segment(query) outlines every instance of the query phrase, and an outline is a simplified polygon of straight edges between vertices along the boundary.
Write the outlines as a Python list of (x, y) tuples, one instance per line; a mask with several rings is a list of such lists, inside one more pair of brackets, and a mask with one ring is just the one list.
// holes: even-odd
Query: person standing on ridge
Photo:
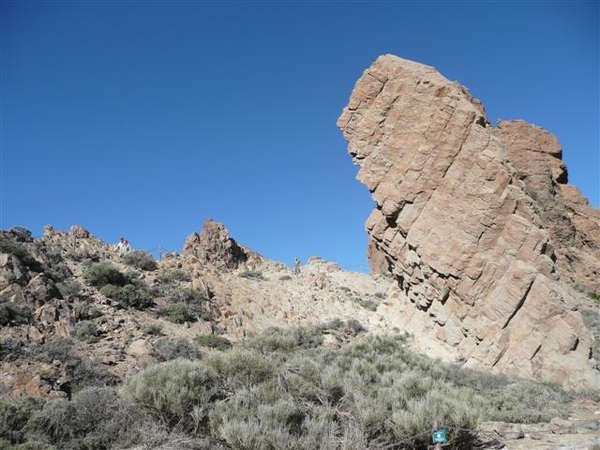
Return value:
[(124, 255), (126, 251), (126, 247), (128, 247), (127, 241), (122, 237), (121, 236), (120, 240), (116, 246), (116, 251), (119, 257), (125, 256)]
[(294, 267), (293, 271), (294, 275), (298, 275), (300, 272), (300, 260), (296, 257), (294, 260)]

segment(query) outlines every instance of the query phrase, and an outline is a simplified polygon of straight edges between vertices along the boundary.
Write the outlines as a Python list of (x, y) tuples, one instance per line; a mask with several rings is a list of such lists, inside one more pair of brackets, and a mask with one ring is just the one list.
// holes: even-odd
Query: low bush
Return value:
[(202, 307), (194, 304), (178, 303), (167, 305), (165, 312), (171, 322), (178, 324), (182, 324), (186, 322), (193, 322), (201, 318), (208, 320), (210, 318)]
[(245, 341), (245, 345), (258, 350), (263, 353), (269, 353), (275, 351), (281, 351), (288, 352), (297, 349), (319, 347), (323, 342), (322, 333), (318, 327), (294, 327), (286, 329), (282, 329), (278, 327), (270, 327), (259, 334), (251, 336)]
[(232, 345), (230, 341), (225, 337), (213, 334), (207, 334), (205, 335), (198, 335), (194, 337), (194, 341), (198, 344), (202, 346), (219, 350), (225, 350), (230, 349)]
[(239, 273), (239, 277), (256, 280), (265, 280), (264, 276), (261, 271), (252, 271), (248, 270)]
[(13, 361), (19, 358), (21, 355), (25, 346), (23, 342), (10, 336), (4, 336), (0, 338), (0, 361)]
[(32, 356), (38, 361), (49, 364), (56, 360), (60, 361), (61, 363), (65, 363), (72, 358), (72, 354), (73, 340), (67, 339), (57, 336), (52, 336), (36, 349), (34, 351)]
[(73, 313), (75, 321), (89, 320), (98, 318), (102, 316), (103, 312), (99, 308), (99, 307), (95, 305), (91, 305), (87, 303), (77, 303), (73, 308)]
[(188, 282), (192, 280), (188, 272), (180, 269), (171, 269), (160, 274), (157, 278), (160, 282), (168, 284), (178, 281)]
[(148, 367), (132, 377), (125, 387), (125, 396), (137, 404), (148, 414), (157, 419), (170, 429), (177, 428), (188, 431), (197, 431), (206, 426), (209, 411), (220, 390), (217, 378), (214, 370), (201, 361), (175, 360)]
[(196, 346), (186, 339), (181, 337), (177, 338), (164, 337), (157, 340), (154, 345), (150, 353), (154, 357), (161, 362), (182, 358), (192, 360), (199, 359), (201, 356), (201, 352)]
[(82, 288), (80, 284), (76, 280), (72, 279), (68, 279), (57, 283), (56, 282), (56, 286), (59, 291), (61, 295), (64, 299), (72, 299), (77, 297), (80, 293)]
[(43, 266), (31, 253), (26, 244), (19, 242), (17, 238), (10, 238), (8, 233), (4, 233), (0, 235), (0, 253), (5, 253), (10, 254), (17, 258), (20, 262), (26, 266), (31, 270), (37, 272), (43, 272)]
[[(122, 400), (114, 389), (105, 387), (92, 387), (79, 391), (70, 401), (65, 399), (51, 400), (44, 404), (43, 408), (32, 417), (29, 426), (35, 430), (39, 439), (47, 445), (51, 444), (61, 449), (104, 450), (112, 447), (112, 444), (129, 441), (129, 437), (134, 433), (130, 428), (137, 426), (141, 419), (137, 409), (130, 404)], [(31, 448), (41, 448), (34, 446), (37, 442), (30, 437), (26, 444)]]
[(84, 274), (84, 277), (88, 283), (96, 287), (101, 288), (106, 285), (112, 285), (122, 287), (131, 283), (131, 276), (123, 273), (113, 264), (109, 261), (100, 261), (102, 262), (93, 263), (88, 267)]
[(25, 304), (17, 304), (0, 295), (0, 325), (5, 326), (10, 326), (28, 323), (31, 319), (33, 315), (31, 308)]
[(114, 384), (115, 380), (113, 376), (109, 374), (103, 365), (88, 358), (72, 356), (65, 364), (68, 377), (68, 381), (60, 387), (69, 397), (85, 388), (92, 387), (101, 387)]
[(73, 274), (66, 264), (61, 262), (52, 265), (45, 270), (45, 274), (53, 281), (56, 283), (63, 282), (73, 276)]
[(366, 309), (370, 311), (376, 311), (378, 306), (378, 304), (372, 300), (370, 299), (359, 299), (358, 301), (359, 305)]
[(207, 300), (206, 294), (200, 291), (192, 289), (176, 289), (171, 294), (169, 298), (170, 303), (164, 308), (163, 313), (167, 315), (170, 321), (174, 323), (181, 324), (187, 322), (193, 322), (200, 319), (205, 320), (211, 320), (211, 313), (204, 306)]
[(142, 325), (141, 330), (144, 334), (149, 335), (158, 336), (162, 334), (162, 326), (161, 326), (157, 324), (146, 324)]
[(118, 301), (123, 307), (132, 307), (142, 311), (154, 305), (154, 301), (150, 293), (144, 287), (131, 284), (127, 284), (123, 286), (119, 286), (110, 284), (106, 284), (100, 289), (100, 293), (108, 298)]
[(157, 269), (157, 264), (155, 259), (149, 252), (141, 250), (135, 250), (123, 256), (123, 262), (128, 265), (142, 270), (149, 271), (153, 271)]
[(94, 343), (99, 341), (102, 335), (101, 331), (98, 328), (97, 323), (93, 320), (84, 320), (76, 323), (74, 332), (76, 337), (80, 340), (85, 342), (89, 344)]
[(44, 404), (43, 400), (32, 397), (24, 396), (12, 401), (8, 401), (0, 400), (0, 442), (4, 442), (7, 448), (15, 448), (16, 445), (25, 443), (30, 437), (34, 430), (32, 423), (33, 418), (42, 408)]

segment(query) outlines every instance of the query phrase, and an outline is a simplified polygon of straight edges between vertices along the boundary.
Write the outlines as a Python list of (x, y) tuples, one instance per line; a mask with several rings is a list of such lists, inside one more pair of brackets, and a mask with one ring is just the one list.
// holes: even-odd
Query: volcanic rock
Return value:
[(443, 77), (434, 68), (386, 54), (378, 59), (357, 82), (349, 102), (338, 121), (354, 163), (360, 166), (357, 178), (367, 186), (377, 204), (366, 224), (371, 243), (369, 255), (379, 271), (387, 264), (398, 282), (388, 313), (396, 318), (397, 324), (430, 341), (437, 352), (456, 355), (470, 367), (483, 368), (581, 387), (600, 387), (600, 373), (592, 356), (596, 342), (577, 309), (584, 296), (573, 288), (574, 281), (587, 290), (599, 290), (600, 253), (598, 212), (567, 184), (567, 170), (561, 159), (562, 150), (557, 139), (545, 130), (521, 121), (501, 122), (498, 130), (491, 126), (482, 104), (464, 87)]
[(251, 251), (240, 246), (234, 239), (230, 237), (229, 232), (222, 223), (216, 222), (211, 219), (207, 219), (204, 223), (201, 233), (194, 232), (186, 240), (184, 247), (184, 255), (197, 257), (200, 262), (209, 263), (218, 268), (229, 269), (234, 269), (238, 268), (252, 259), (260, 259), (258, 255)]

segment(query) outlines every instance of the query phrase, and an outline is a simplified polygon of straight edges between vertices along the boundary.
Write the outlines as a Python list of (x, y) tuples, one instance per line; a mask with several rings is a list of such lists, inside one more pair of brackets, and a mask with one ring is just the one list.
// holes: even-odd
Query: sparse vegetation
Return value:
[(257, 271), (247, 270), (248, 271), (243, 271), (239, 273), (239, 277), (257, 280), (265, 280), (263, 273), (261, 271)]
[[(206, 291), (189, 289), (190, 273), (176, 268), (158, 275), (152, 289), (139, 278), (141, 270), (153, 270), (144, 251), (122, 260), (136, 269), (126, 272), (109, 261), (88, 261), (84, 283), (79, 284), (64, 261), (65, 250), (46, 257), (27, 233), (1, 234), (23, 276), (20, 287), (36, 263), (52, 272), (38, 277), (43, 288), (56, 286), (58, 293), (43, 297), (71, 327), (73, 341), (51, 334), (32, 340), (23, 325), (36, 321), (29, 304), (20, 305), (0, 296), (0, 323), (7, 331), (0, 339), (0, 361), (26, 360), (64, 398), (49, 400), (25, 398), (0, 401), (0, 449), (85, 450), (106, 450), (110, 448), (139, 448), (254, 449), (416, 450), (428, 446), (432, 419), (447, 427), (453, 450), (467, 450), (474, 446), (478, 421), (489, 420), (516, 422), (536, 422), (567, 414), (568, 393), (555, 386), (473, 372), (409, 352), (404, 334), (369, 336), (359, 321), (336, 319), (316, 326), (281, 328), (276, 326), (248, 336), (243, 342), (234, 344), (218, 333), (218, 322), (212, 321), (214, 334), (197, 335), (191, 340), (170, 335), (175, 326), (157, 324), (166, 317), (176, 324), (210, 319), (210, 283), (204, 283)], [(108, 332), (121, 335), (113, 355), (117, 355), (141, 333), (152, 346), (149, 354), (158, 361), (125, 381), (118, 389), (113, 386), (118, 382), (98, 360), (98, 346), (89, 358), (81, 356)], [(386, 296), (382, 292), (364, 296), (342, 285), (336, 292), (372, 311)], [(581, 312), (600, 344), (600, 311), (590, 303)], [(120, 323), (109, 316), (116, 307), (146, 309), (157, 303), (157, 308), (141, 314), (126, 310)], [(261, 271), (245, 271), (238, 276), (254, 280), (265, 280)], [(114, 363), (112, 351), (104, 363)], [(288, 275), (282, 275), (281, 282), (293, 279)], [(589, 295), (597, 303), (599, 294)], [(97, 292), (115, 301), (106, 301)]]
[(589, 292), (588, 295), (588, 297), (592, 299), (595, 303), (600, 304), (600, 293), (594, 292)]
[(191, 281), (191, 278), (189, 274), (183, 270), (179, 269), (171, 269), (167, 271), (160, 274), (157, 278), (160, 282), (168, 284), (173, 283), (178, 281), (187, 282)]
[(32, 255), (30, 251), (24, 243), (31, 239), (31, 235), (30, 231), (19, 227), (16, 227), (7, 232), (0, 233), (0, 253), (5, 253), (10, 254), (17, 258), (20, 262), (31, 270), (37, 272), (43, 271), (43, 265)]
[(0, 295), (0, 325), (4, 326), (8, 326), (28, 323), (32, 316), (31, 308), (25, 304), (17, 304)]
[(372, 300), (370, 299), (359, 299), (358, 302), (362, 307), (370, 311), (376, 311), (378, 306), (378, 304)]
[(110, 284), (106, 284), (100, 289), (100, 293), (105, 296), (119, 302), (123, 307), (132, 307), (141, 310), (148, 308), (154, 304), (154, 301), (151, 295), (144, 287), (131, 284), (127, 284), (124, 286), (117, 286)]
[(198, 335), (194, 337), (194, 340), (198, 345), (219, 350), (226, 350), (232, 346), (231, 342), (225, 337), (214, 334), (207, 334), (205, 335)]
[(155, 259), (149, 252), (141, 250), (135, 250), (123, 256), (123, 262), (128, 265), (142, 270), (149, 271), (153, 271), (157, 269), (157, 264)]
[(201, 361), (174, 360), (146, 368), (132, 378), (125, 388), (125, 395), (143, 409), (146, 413), (155, 418), (170, 429), (179, 428), (191, 432), (198, 432), (206, 423), (207, 415), (213, 405), (219, 390), (218, 380), (213, 369)]
[(178, 338), (163, 337), (156, 341), (150, 353), (154, 357), (159, 361), (163, 362), (181, 358), (192, 360), (199, 359), (202, 355), (198, 348), (188, 340), (182, 337)]
[(84, 320), (77, 323), (75, 327), (75, 335), (78, 339), (83, 341), (89, 344), (92, 343), (98, 342), (102, 335), (98, 327), (97, 323), (93, 320)]
[(163, 312), (169, 319), (172, 323), (182, 324), (186, 322), (193, 322), (200, 319), (205, 320), (210, 320), (211, 316), (209, 311), (203, 306), (207, 299), (205, 293), (192, 289), (180, 289), (172, 292), (169, 298), (170, 303), (165, 307)]
[(157, 324), (146, 324), (142, 325), (141, 330), (144, 334), (149, 335), (158, 336), (162, 334), (162, 326), (161, 326)]
[(91, 264), (87, 269), (84, 276), (88, 283), (98, 288), (102, 288), (103, 286), (110, 285), (121, 287), (131, 283), (131, 277), (128, 275), (121, 272), (114, 264), (109, 261), (103, 261)]
[[(123, 399), (112, 387), (85, 388), (82, 383), (102, 379), (89, 362), (78, 361), (80, 376), (72, 380), (71, 399), (45, 401), (21, 400), (0, 404), (0, 419), (10, 414), (9, 426), (0, 429), (0, 439), (7, 445), (53, 446), (57, 449), (68, 448), (105, 449), (120, 443), (138, 439), (150, 420), (157, 440), (184, 439), (206, 448), (218, 442), (222, 449), (290, 448), (311, 450), (315, 448), (346, 449), (421, 449), (428, 444), (431, 422), (436, 419), (447, 428), (453, 448), (470, 449), (476, 438), (476, 425), (481, 420), (499, 420), (515, 422), (539, 421), (566, 414), (567, 394), (555, 386), (468, 371), (414, 354), (407, 349), (404, 338), (396, 336), (367, 337), (338, 349), (321, 346), (323, 332), (348, 332), (362, 328), (357, 323), (335, 320), (319, 327), (282, 329), (272, 328), (235, 346), (213, 347), (213, 351), (202, 359), (196, 347), (184, 339), (160, 338), (151, 353), (163, 362), (146, 368), (126, 382)], [(57, 340), (44, 347), (44, 360), (68, 358)], [(197, 338), (205, 344), (215, 339), (207, 336)], [(72, 344), (62, 341), (67, 350)]]

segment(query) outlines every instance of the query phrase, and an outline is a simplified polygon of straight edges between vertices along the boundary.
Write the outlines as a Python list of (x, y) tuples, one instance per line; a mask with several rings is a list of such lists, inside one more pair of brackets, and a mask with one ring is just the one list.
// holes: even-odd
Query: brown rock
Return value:
[(247, 264), (252, 259), (257, 259), (258, 255), (254, 254), (241, 246), (230, 236), (228, 230), (220, 223), (209, 219), (204, 222), (202, 232), (199, 234), (196, 232), (189, 236), (184, 245), (184, 255), (195, 256), (200, 262), (209, 263), (219, 268), (235, 269)]
[[(442, 342), (448, 352), (466, 357), (468, 367), (489, 368), (511, 374), (561, 382), (573, 386), (600, 387), (600, 375), (589, 355), (595, 343), (591, 331), (585, 327), (576, 306), (579, 295), (569, 286), (568, 272), (577, 266), (563, 264), (568, 248), (577, 247), (579, 262), (594, 262), (587, 275), (598, 273), (598, 259), (587, 252), (594, 247), (595, 228), (587, 218), (597, 216), (582, 200), (569, 212), (561, 187), (567, 181), (566, 168), (560, 159), (562, 150), (556, 138), (543, 129), (521, 122), (501, 122), (499, 130), (491, 127), (481, 103), (459, 84), (448, 81), (433, 68), (389, 55), (381, 56), (358, 80), (349, 103), (337, 122), (349, 144), (347, 149), (360, 169), (357, 176), (370, 191), (377, 205), (365, 224), (372, 244), (388, 263), (399, 284), (396, 307), (400, 324), (413, 333)], [(586, 232), (580, 231), (572, 219), (577, 209), (581, 221), (586, 221)], [(584, 234), (591, 241), (583, 245), (579, 236)], [(586, 279), (578, 274), (573, 279)]]

